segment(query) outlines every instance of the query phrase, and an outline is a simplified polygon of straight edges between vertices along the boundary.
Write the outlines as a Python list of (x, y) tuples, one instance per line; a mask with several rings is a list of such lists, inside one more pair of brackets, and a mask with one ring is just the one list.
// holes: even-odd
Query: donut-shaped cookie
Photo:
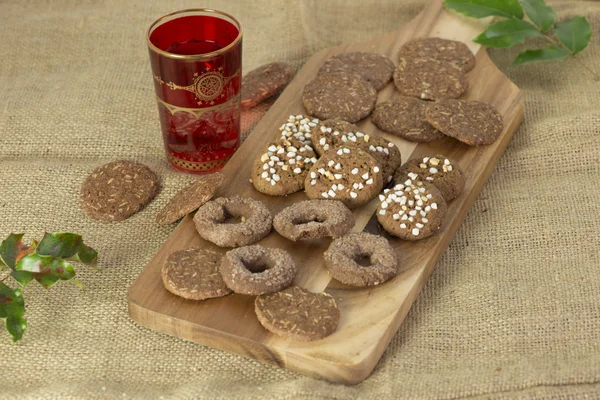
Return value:
[(446, 202), (453, 200), (461, 194), (465, 185), (465, 180), (464, 175), (456, 162), (442, 155), (435, 155), (437, 156), (426, 157), (410, 160), (400, 167), (395, 173), (394, 178), (394, 182), (403, 182), (409, 179), (416, 181), (428, 182), (434, 185), (441, 193)]
[[(229, 198), (218, 198), (201, 206), (194, 217), (194, 222), (197, 230), (202, 238), (221, 247), (233, 247), (246, 246), (256, 242), (270, 233), (272, 226), (272, 215), (266, 206), (260, 201), (239, 196), (233, 196)], [(241, 219), (239, 223), (226, 223), (229, 218)]]
[(342, 236), (349, 232), (355, 224), (355, 220), (353, 214), (342, 202), (335, 200), (308, 200), (292, 204), (283, 210), (275, 216), (273, 223), (274, 227), (279, 234), (293, 241), (312, 239), (324, 237), (330, 237), (337, 238)]
[(385, 238), (367, 233), (361, 232), (348, 235), (333, 241), (324, 255), (327, 269), (333, 277), (344, 284), (362, 287), (378, 285), (388, 280), (397, 274), (398, 268), (398, 258), (396, 252)]
[(221, 275), (226, 285), (236, 293), (250, 295), (257, 295), (276, 292), (290, 286), (296, 274), (297, 267), (290, 255), (282, 249), (268, 248), (258, 245), (253, 245), (230, 250), (224, 256), (220, 269)]

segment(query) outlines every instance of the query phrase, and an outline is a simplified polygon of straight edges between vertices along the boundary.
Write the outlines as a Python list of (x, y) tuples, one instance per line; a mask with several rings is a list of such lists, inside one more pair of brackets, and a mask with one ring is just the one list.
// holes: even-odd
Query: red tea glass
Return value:
[(147, 33), (147, 38), (165, 149), (169, 163), (178, 170), (194, 173), (208, 173), (221, 169), (239, 146), (240, 126), (240, 108), (242, 27), (234, 17), (223, 12), (206, 9), (181, 10), (165, 16), (152, 23)]

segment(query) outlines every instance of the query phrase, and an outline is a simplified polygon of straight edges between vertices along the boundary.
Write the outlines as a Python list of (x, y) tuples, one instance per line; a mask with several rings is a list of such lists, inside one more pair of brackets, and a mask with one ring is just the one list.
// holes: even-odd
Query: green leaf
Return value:
[(27, 327), (27, 322), (24, 316), (25, 310), (24, 301), (21, 289), (12, 289), (0, 281), (0, 319), (5, 320), (5, 325), (14, 342), (15, 342), (21, 339)]
[(13, 271), (12, 270), (11, 275), (22, 287), (26, 287), (31, 281), (34, 278), (33, 273), (26, 271)]
[(71, 233), (46, 233), (38, 245), (36, 252), (41, 255), (45, 255), (59, 258), (69, 258), (78, 253), (83, 243), (82, 237), (79, 235)]
[(492, 25), (474, 40), (476, 42), (488, 47), (501, 48), (511, 47), (516, 44), (523, 43), (527, 37), (535, 37), (544, 36), (531, 23), (517, 19), (511, 19), (499, 22)]
[(77, 254), (67, 259), (77, 261), (78, 261), (90, 266), (94, 269), (96, 269), (98, 253), (92, 248), (83, 244), (82, 244), (80, 249)]
[(5, 240), (0, 243), (0, 263), (9, 267), (14, 270), (16, 264), (17, 258), (23, 247), (22, 241), (21, 241), (24, 234), (10, 234)]
[(592, 29), (585, 17), (578, 16), (566, 21), (557, 23), (556, 22), (554, 31), (556, 36), (573, 54), (577, 54), (586, 48), (592, 35)]
[(568, 51), (562, 48), (551, 45), (546, 48), (546, 49), (528, 50), (518, 55), (513, 62), (514, 65), (519, 65), (536, 62), (547, 61), (562, 61), (569, 55)]
[(445, 7), (456, 11), (470, 17), (478, 18), (482, 18), (490, 16), (498, 16), (508, 18), (516, 17), (517, 18), (522, 19), (524, 15), (523, 10), (518, 0), (447, 0), (443, 3)]
[(37, 254), (31, 254), (22, 258), (16, 265), (16, 270), (21, 271), (27, 271), (33, 273), (34, 279), (40, 283), (43, 287), (48, 288), (50, 287), (59, 280), (71, 280), (75, 275), (75, 271), (72, 265), (65, 260), (59, 258), (55, 258), (51, 256), (44, 256)]
[(551, 7), (547, 6), (543, 0), (521, 0), (526, 13), (530, 20), (543, 31), (547, 30), (554, 24), (555, 20), (555, 15)]

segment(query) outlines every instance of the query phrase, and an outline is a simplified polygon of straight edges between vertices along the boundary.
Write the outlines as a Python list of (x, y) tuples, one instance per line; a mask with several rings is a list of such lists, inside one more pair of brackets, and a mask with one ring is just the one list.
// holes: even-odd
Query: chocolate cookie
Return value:
[(428, 182), (434, 185), (441, 193), (446, 202), (453, 200), (461, 194), (465, 185), (465, 178), (457, 163), (441, 155), (427, 157), (410, 160), (400, 167), (394, 175), (394, 182), (403, 182), (407, 180)]
[(380, 192), (383, 186), (382, 172), (375, 159), (365, 152), (356, 148), (340, 147), (324, 154), (311, 169), (305, 181), (305, 191), (309, 198), (316, 199), (333, 199), (342, 201), (348, 208), (354, 208), (366, 204)]
[(223, 181), (223, 175), (219, 172), (199, 177), (177, 193), (163, 208), (156, 216), (156, 222), (162, 225), (171, 224), (190, 213), (196, 210), (208, 201), (213, 198)]
[(437, 129), (446, 135), (453, 137), (460, 141), (472, 146), (487, 145), (492, 143), (499, 137), (503, 130), (503, 119), (501, 114), (491, 105), (487, 103), (479, 101), (459, 100), (444, 100), (429, 105), (426, 110), (426, 117), (428, 122)]
[(188, 249), (174, 252), (169, 255), (161, 270), (161, 275), (165, 288), (174, 294), (187, 299), (194, 300), (200, 300), (223, 296), (231, 292), (224, 282), (219, 271), (219, 267), (221, 263), (222, 255), (215, 251), (204, 249)]
[(309, 341), (322, 339), (332, 334), (337, 328), (340, 317), (339, 309), (333, 297), (325, 293), (313, 293), (297, 286), (292, 286), (284, 290), (270, 294), (260, 295), (255, 300), (255, 311), (258, 319), (265, 329), (277, 335), (304, 341)]
[(223, 259), (220, 268), (221, 275), (226, 285), (236, 293), (248, 295), (257, 295), (279, 291), (291, 285), (297, 270), (296, 264), (288, 253), (281, 249), (267, 248), (257, 245), (238, 248), (228, 251)]
[(311, 130), (319, 124), (319, 120), (315, 118), (311, 119), (302, 115), (290, 115), (287, 121), (279, 128), (281, 135), (281, 137), (289, 140), (294, 139), (299, 141), (304, 144), (312, 147)]
[(273, 224), (279, 234), (293, 241), (312, 239), (324, 237), (341, 237), (353, 228), (355, 221), (353, 214), (342, 202), (334, 200), (308, 200), (290, 205), (275, 216)]
[[(210, 201), (199, 208), (194, 218), (196, 229), (202, 238), (221, 247), (234, 247), (245, 246), (256, 242), (270, 233), (272, 226), (272, 215), (266, 206), (260, 201), (239, 196), (233, 196), (229, 198), (220, 198)], [(232, 218), (236, 220), (230, 222)]]
[(386, 86), (391, 79), (395, 67), (392, 61), (387, 57), (381, 54), (366, 52), (351, 52), (347, 53), (341, 53), (326, 60), (318, 73), (336, 73), (340, 72), (359, 75), (363, 79), (370, 83), (376, 90), (380, 90)]
[(426, 238), (434, 234), (441, 226), (446, 216), (447, 206), (440, 191), (433, 185), (407, 179), (404, 183), (398, 183), (392, 190), (386, 189), (380, 197), (381, 202), (377, 210), (377, 218), (382, 227), (390, 234), (405, 240), (418, 240)]
[(160, 185), (158, 176), (148, 167), (140, 163), (129, 161), (115, 161), (103, 165), (95, 169), (85, 180), (82, 186), (80, 194), (82, 208), (90, 218), (105, 221), (123, 221), (139, 211), (153, 199), (159, 191)]
[(348, 135), (348, 134), (358, 132), (360, 129), (355, 125), (340, 118), (334, 118), (318, 122), (320, 123), (311, 129), (311, 138), (313, 142), (313, 147), (317, 155), (321, 156), (328, 151), (346, 143), (341, 138)]
[(388, 240), (382, 237), (363, 232), (348, 235), (333, 241), (324, 255), (327, 269), (333, 277), (344, 284), (362, 287), (379, 285), (396, 275), (398, 270), (398, 257)]
[(475, 57), (466, 44), (462, 42), (438, 38), (419, 38), (411, 41), (402, 46), (399, 52), (399, 57), (416, 58), (431, 58), (451, 63), (459, 68), (465, 73), (473, 69), (475, 65)]
[(243, 77), (241, 93), (241, 108), (246, 109), (254, 107), (266, 99), (278, 93), (284, 89), (294, 77), (295, 73), (295, 69), (292, 65), (282, 62), (274, 62), (262, 66), (251, 71)]
[(373, 86), (359, 77), (360, 76), (339, 72), (341, 73), (320, 74), (311, 82), (305, 86), (302, 98), (303, 104), (309, 114), (320, 119), (329, 119), (338, 117), (344, 120), (352, 123), (360, 120), (370, 114), (375, 104), (377, 97), (377, 92)]
[(394, 82), (401, 94), (422, 99), (433, 100), (458, 98), (468, 89), (468, 81), (466, 75), (457, 67), (447, 62), (429, 58), (414, 58), (400, 57), (398, 66), (394, 72)]
[(430, 142), (445, 136), (429, 124), (425, 117), (425, 110), (428, 102), (416, 98), (403, 96), (391, 102), (385, 102), (377, 104), (372, 114), (372, 122), (381, 130), (395, 135), (409, 141), (418, 142)]
[(251, 179), (254, 186), (259, 192), (274, 196), (281, 196), (293, 193), (303, 189), (305, 177), (310, 169), (317, 160), (316, 156), (311, 147), (300, 142), (294, 139), (289, 140), (281, 138), (266, 145), (265, 151), (255, 162), (251, 174)]

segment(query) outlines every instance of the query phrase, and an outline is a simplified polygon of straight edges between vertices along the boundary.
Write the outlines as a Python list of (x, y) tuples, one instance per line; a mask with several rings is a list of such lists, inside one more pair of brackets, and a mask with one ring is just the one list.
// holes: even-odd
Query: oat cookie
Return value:
[[(199, 208), (194, 217), (194, 222), (197, 230), (202, 238), (221, 247), (234, 247), (245, 246), (255, 243), (270, 233), (272, 226), (272, 215), (266, 206), (261, 201), (239, 196), (234, 196), (227, 198), (218, 198), (208, 202)], [(239, 219), (239, 222), (230, 222), (230, 218)]]
[(281, 138), (288, 139), (288, 140), (295, 139), (306, 145), (312, 146), (311, 131), (321, 122), (315, 118), (309, 118), (300, 114), (298, 115), (290, 115), (286, 122), (279, 128)]
[(444, 100), (429, 105), (426, 110), (426, 117), (429, 123), (444, 134), (452, 137), (471, 146), (488, 145), (492, 143), (499, 137), (503, 130), (503, 119), (501, 114), (491, 105), (487, 103), (479, 101), (459, 100)]
[(253, 245), (230, 250), (225, 255), (220, 267), (221, 276), (228, 287), (236, 293), (248, 295), (257, 295), (279, 291), (291, 285), (297, 270), (296, 265), (290, 255), (284, 250), (264, 247), (259, 245)]
[(400, 183), (407, 180), (428, 182), (434, 185), (441, 193), (446, 202), (450, 201), (458, 197), (463, 191), (465, 184), (465, 178), (463, 173), (456, 162), (442, 155), (436, 155), (434, 156), (426, 157), (410, 160), (400, 167), (396, 172), (394, 176), (394, 181)]
[(305, 191), (310, 199), (328, 199), (341, 200), (348, 208), (354, 208), (366, 204), (380, 192), (383, 186), (382, 172), (375, 159), (365, 152), (356, 148), (340, 147), (335, 150), (329, 151), (318, 160), (308, 174), (305, 183)]
[(284, 290), (275, 293), (260, 295), (255, 300), (255, 311), (258, 319), (265, 329), (277, 335), (304, 341), (310, 341), (322, 339), (332, 334), (337, 328), (340, 317), (340, 311), (333, 297), (326, 293), (313, 293), (297, 286), (292, 286)]
[(468, 88), (468, 83), (467, 76), (458, 68), (447, 62), (429, 58), (414, 58), (400, 57), (398, 66), (394, 72), (394, 83), (401, 94), (428, 100), (451, 99), (460, 97)]
[(303, 104), (309, 114), (320, 119), (329, 119), (338, 117), (346, 121), (353, 123), (358, 121), (370, 114), (375, 104), (377, 97), (377, 92), (373, 86), (359, 77), (360, 76), (339, 72), (341, 73), (320, 74), (311, 82), (305, 86), (302, 98)]
[(334, 278), (343, 283), (353, 286), (365, 287), (378, 285), (388, 280), (396, 275), (398, 270), (398, 257), (388, 240), (382, 237), (363, 232), (348, 235), (333, 241), (324, 255), (327, 269)]
[(475, 65), (475, 57), (466, 44), (462, 42), (438, 38), (421, 38), (410, 41), (403, 46), (399, 52), (399, 57), (418, 58), (433, 58), (442, 61), (446, 61), (460, 68), (462, 72), (466, 73), (473, 69)]
[(308, 200), (292, 204), (283, 210), (275, 216), (273, 224), (279, 234), (293, 241), (312, 239), (324, 237), (331, 237), (335, 238), (343, 236), (353, 228), (355, 221), (353, 214), (342, 202), (335, 200)]
[(444, 137), (444, 135), (429, 124), (425, 117), (425, 110), (428, 102), (416, 98), (403, 96), (390, 102), (378, 103), (374, 110), (371, 118), (373, 123), (381, 130), (395, 135), (409, 141), (418, 142), (429, 142)]
[(402, 239), (411, 241), (423, 239), (432, 235), (441, 227), (447, 212), (447, 206), (440, 191), (434, 186), (430, 184), (407, 179), (404, 183), (399, 183), (392, 189), (386, 189), (383, 194), (379, 197), (381, 201), (377, 210), (377, 219), (384, 229), (389, 233)]
[(313, 142), (313, 147), (318, 156), (322, 156), (326, 152), (346, 143), (341, 138), (348, 135), (348, 134), (360, 131), (360, 129), (355, 125), (339, 118), (334, 118), (318, 122), (316, 126), (311, 128), (311, 138)]
[(82, 208), (90, 218), (105, 221), (123, 221), (139, 211), (151, 201), (159, 191), (160, 183), (158, 176), (148, 167), (140, 163), (129, 161), (115, 161), (103, 165), (95, 169), (85, 180), (82, 186), (80, 194)]
[(162, 225), (170, 224), (175, 222), (181, 218), (194, 211), (211, 199), (215, 194), (223, 182), (223, 175), (219, 171), (208, 175), (201, 176), (179, 191), (163, 208), (156, 216), (156, 222)]
[(282, 196), (296, 192), (304, 188), (304, 181), (308, 172), (317, 160), (316, 156), (311, 147), (300, 142), (294, 139), (289, 140), (281, 138), (266, 145), (265, 151), (256, 159), (251, 172), (251, 179), (254, 186), (259, 192), (274, 196)]
[(383, 89), (391, 79), (395, 67), (392, 61), (387, 57), (381, 54), (369, 52), (351, 52), (347, 53), (341, 53), (326, 60), (318, 73), (334, 73), (341, 72), (358, 75), (369, 83), (377, 90)]
[(229, 294), (231, 291), (225, 284), (220, 274), (219, 269), (223, 255), (215, 251), (204, 249), (192, 249), (182, 250), (171, 253), (167, 259), (161, 270), (161, 275), (165, 288), (174, 294), (187, 299), (194, 300), (201, 300), (210, 298), (219, 297)]
[(262, 66), (251, 71), (243, 77), (241, 95), (241, 105), (243, 109), (248, 109), (257, 105), (266, 99), (282, 91), (291, 81), (295, 74), (295, 69), (292, 65), (282, 62), (274, 62)]

